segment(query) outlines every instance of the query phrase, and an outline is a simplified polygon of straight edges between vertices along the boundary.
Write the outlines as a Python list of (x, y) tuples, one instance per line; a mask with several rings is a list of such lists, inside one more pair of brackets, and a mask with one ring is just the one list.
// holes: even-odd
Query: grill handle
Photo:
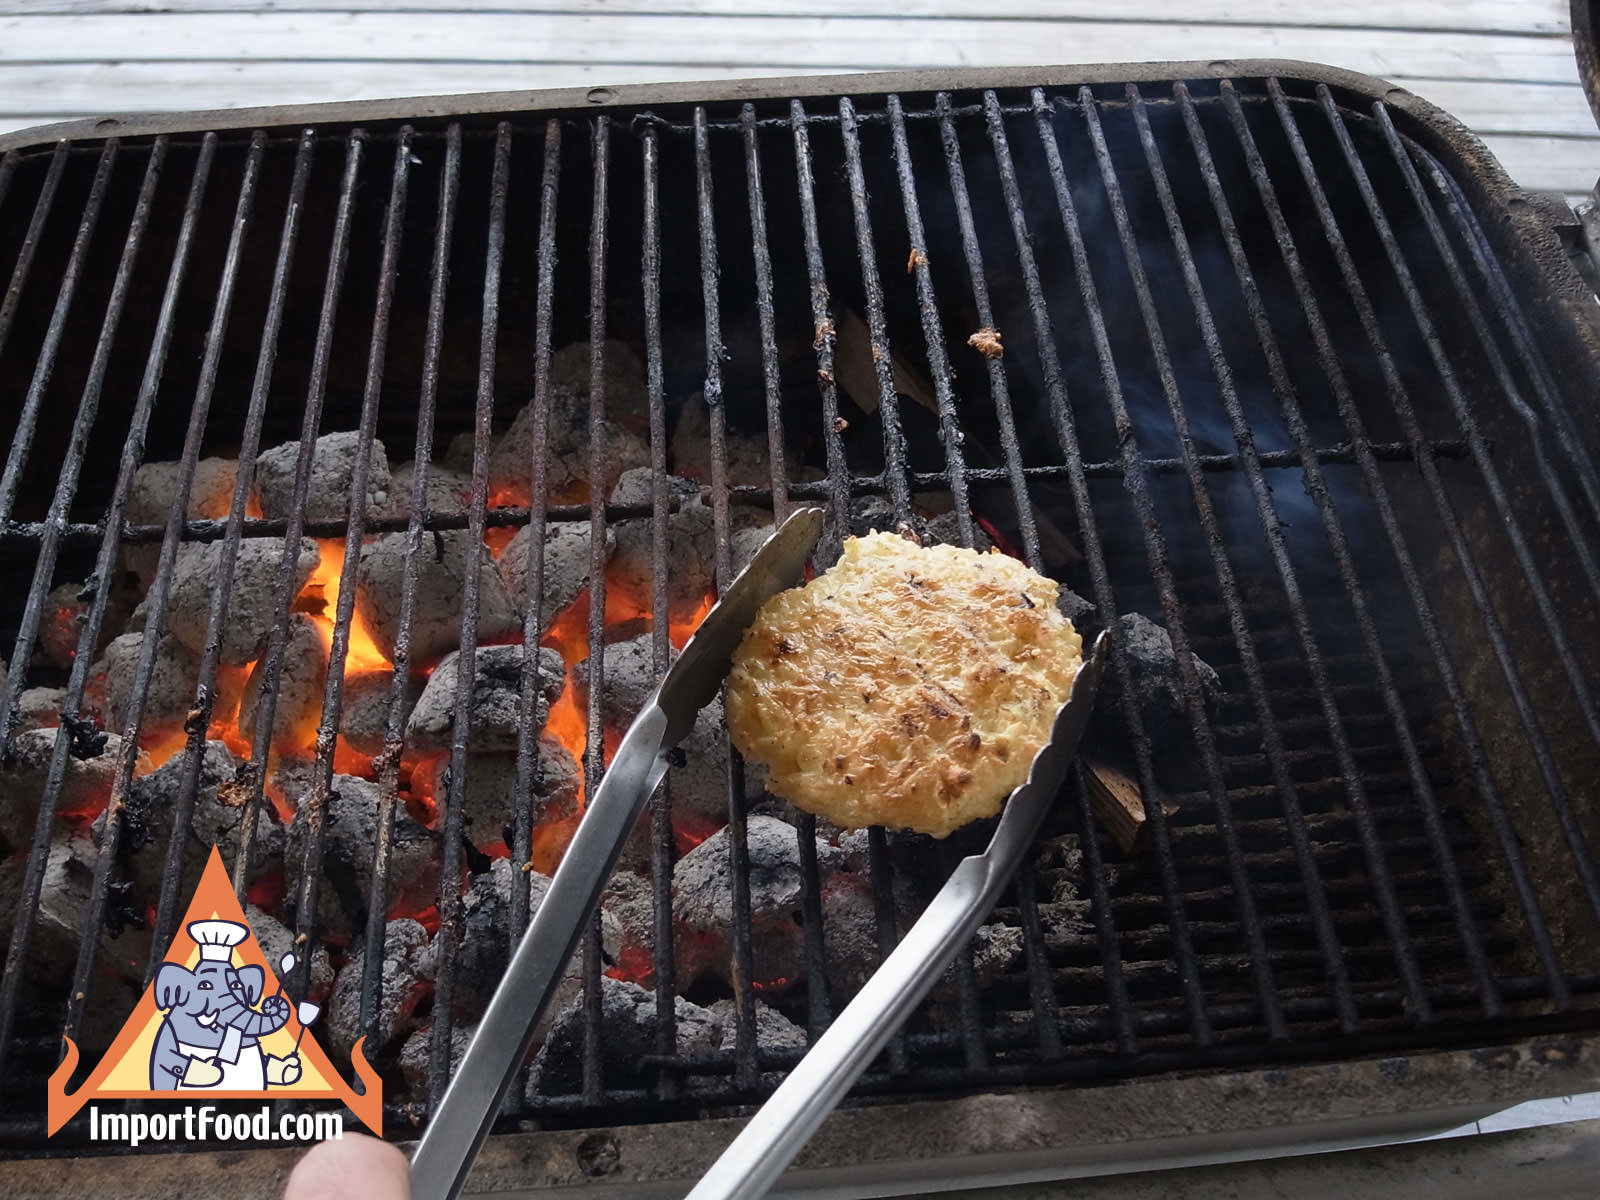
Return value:
[(1054, 722), (1051, 739), (1036, 755), (1027, 780), (1009, 797), (986, 852), (963, 859), (909, 932), (694, 1188), (687, 1200), (760, 1200), (822, 1122), (911, 1013), (992, 908), (1034, 840), (1063, 783), (1086, 724), (1105, 659), (1108, 634), (1102, 632)]

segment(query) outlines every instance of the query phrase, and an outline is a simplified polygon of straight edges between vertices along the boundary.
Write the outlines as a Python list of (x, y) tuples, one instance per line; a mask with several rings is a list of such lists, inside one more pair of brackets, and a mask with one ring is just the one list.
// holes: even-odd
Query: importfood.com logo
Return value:
[(234, 1141), (262, 1143), (271, 1142), (317, 1142), (343, 1138), (344, 1120), (341, 1112), (303, 1112), (274, 1115), (270, 1104), (253, 1111), (223, 1112), (213, 1105), (191, 1105), (174, 1112), (152, 1112), (102, 1111), (98, 1105), (89, 1106), (89, 1139), (94, 1142), (113, 1142), (135, 1148), (146, 1143)]
[[(307, 1029), (321, 1012), (316, 1004), (292, 1005), (269, 967), (235, 894), (219, 852), (214, 847), (176, 939), (107, 1053), (83, 1085), (69, 1095), (65, 1089), (80, 1059), (78, 1049), (67, 1037), (63, 1060), (49, 1081), (47, 1131), (52, 1136), (90, 1101), (90, 1139), (136, 1146), (146, 1142), (260, 1141), (310, 1141), (342, 1136), (344, 1116), (337, 1112), (285, 1112), (272, 1106), (234, 1110), (198, 1100), (339, 1100), (371, 1131), (381, 1134), (381, 1082), (363, 1055), (363, 1038), (350, 1051), (359, 1091), (340, 1076)], [(112, 1099), (185, 1100), (185, 1107), (169, 1112), (143, 1104), (136, 1113), (99, 1105)], [(292, 953), (277, 965), (285, 973), (294, 966)]]

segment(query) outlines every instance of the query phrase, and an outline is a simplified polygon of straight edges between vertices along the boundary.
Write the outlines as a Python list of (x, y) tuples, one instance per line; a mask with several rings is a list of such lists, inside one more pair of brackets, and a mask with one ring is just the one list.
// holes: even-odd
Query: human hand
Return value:
[(409, 1163), (398, 1149), (379, 1140), (362, 1134), (346, 1134), (342, 1139), (321, 1142), (312, 1148), (295, 1166), (285, 1187), (284, 1200), (410, 1200)]

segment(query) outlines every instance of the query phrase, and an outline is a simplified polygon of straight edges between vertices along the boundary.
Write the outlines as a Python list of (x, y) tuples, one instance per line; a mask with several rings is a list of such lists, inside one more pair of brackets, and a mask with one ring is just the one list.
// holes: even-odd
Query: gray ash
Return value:
[[(423, 667), (460, 646), (462, 593), (467, 575), (471, 538), (466, 531), (447, 531), (425, 536), (421, 555), (417, 558), (410, 660), (414, 667)], [(382, 536), (363, 548), (357, 574), (358, 602), (375, 645), (393, 662), (400, 629), (402, 591), (410, 537), (405, 532)], [(482, 643), (509, 638), (521, 630), (521, 619), (506, 593), (494, 560), (487, 548), (482, 548), (478, 573), (479, 597), (478, 642)]]
[[(308, 521), (345, 520), (351, 503), (351, 483), (359, 451), (359, 433), (348, 431), (327, 434), (317, 439), (312, 450), (309, 487), (303, 513)], [(263, 515), (269, 519), (290, 517), (293, 507), (295, 478), (301, 443), (291, 442), (270, 449), (257, 457), (254, 482)], [(391, 480), (384, 444), (374, 438), (371, 445), (368, 480), (363, 512), (381, 516), (390, 504)]]
[[(478, 647), (473, 662), (469, 747), (476, 752), (516, 750), (522, 722), (521, 699), (525, 649), (521, 644)], [(419, 751), (437, 751), (450, 748), (456, 712), (456, 690), (459, 652), (448, 655), (433, 671), (406, 725), (406, 743)], [(550, 709), (565, 688), (565, 671), (559, 654), (550, 648), (538, 648), (530, 654), (527, 668), (538, 672), (538, 701), (534, 724), (541, 729)]]

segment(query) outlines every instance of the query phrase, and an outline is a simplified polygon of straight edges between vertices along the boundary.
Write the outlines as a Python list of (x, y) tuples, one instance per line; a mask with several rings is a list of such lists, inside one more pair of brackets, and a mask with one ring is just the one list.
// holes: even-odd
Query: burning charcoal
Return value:
[[(327, 653), (319, 626), (306, 614), (291, 614), (289, 632), (281, 664), (272, 721), (271, 745), (279, 751), (306, 754), (314, 744), (320, 719), (328, 671)], [(245, 738), (254, 742), (258, 709), (261, 704), (264, 666), (258, 663), (246, 681), (239, 709), (239, 728)]]
[[(1125, 613), (1115, 621), (1113, 647), (1123, 655), (1130, 671), (1133, 698), (1149, 736), (1158, 744), (1169, 747), (1160, 764), (1169, 776), (1182, 777), (1191, 770), (1193, 754), (1191, 727), (1176, 657), (1168, 630), (1138, 613)], [(1117, 747), (1126, 744), (1118, 672), (1107, 672), (1108, 694), (1102, 694), (1093, 711), (1091, 723), (1094, 733)], [(1202, 693), (1198, 696), (1203, 707), (1209, 707), (1221, 692), (1218, 674), (1196, 655), (1190, 654)]]
[[(386, 923), (375, 1039), (364, 1045), (364, 1053), (371, 1059), (414, 1029), (416, 1009), (430, 995), (436, 968), (434, 947), (426, 928), (410, 918), (396, 918)], [(361, 1025), (361, 995), (365, 963), (365, 951), (358, 943), (335, 980), (322, 1026), (332, 1045), (345, 1055), (365, 1032)]]
[[(571, 605), (589, 583), (591, 543), (589, 522), (551, 522), (544, 529), (543, 578), (539, 609), (540, 628), (547, 629), (558, 614)], [(498, 565), (509, 599), (519, 612), (527, 609), (528, 550), (533, 534), (532, 527), (523, 527), (499, 556)], [(607, 527), (605, 534), (606, 555), (609, 560), (616, 544), (614, 528)]]
[[(961, 546), (965, 544), (962, 537), (959, 520), (953, 511), (928, 518), (925, 524), (926, 532), (924, 545), (942, 545)], [(994, 543), (980, 523), (972, 520), (972, 548), (985, 554), (994, 547)]]
[[(653, 640), (648, 633), (633, 638), (605, 645), (602, 650), (603, 688), (602, 715), (607, 727), (618, 730), (625, 729), (642, 707), (659, 680), (653, 666)], [(580, 707), (587, 710), (592, 661), (586, 658), (576, 663), (571, 670), (576, 699)]]
[[(351, 502), (351, 483), (359, 447), (359, 433), (350, 431), (327, 434), (317, 439), (312, 452), (311, 470), (304, 514), (309, 521), (346, 519)], [(256, 461), (255, 484), (263, 515), (268, 519), (287, 518), (293, 510), (296, 469), (301, 447), (298, 441), (280, 445), (261, 454)], [(364, 511), (375, 516), (385, 513), (389, 503), (391, 480), (384, 444), (374, 438), (371, 446), (370, 465)]]
[(854, 497), (850, 502), (849, 517), (850, 533), (860, 538), (874, 532), (895, 532), (904, 535), (909, 534), (920, 544), (928, 544), (933, 540), (926, 522), (914, 510), (903, 520), (886, 497), (873, 495)]
[[(119, 862), (141, 896), (153, 898), (158, 894), (168, 852), (168, 843), (186, 769), (185, 754), (179, 752), (152, 772), (133, 779), (126, 795), (119, 846)], [(228, 804), (224, 787), (235, 779), (235, 760), (224, 743), (209, 740), (203, 747), (192, 813), (183, 831), (183, 863), (180, 892), (186, 896), (198, 880), (213, 846), (237, 846), (245, 809)], [(258, 809), (252, 880), (281, 869), (285, 832), (269, 803)], [(103, 815), (93, 826), (98, 840), (103, 822)]]
[[(194, 699), (199, 673), (199, 657), (173, 634), (162, 634), (159, 641), (142, 712), (141, 731), (143, 735), (162, 735), (180, 731)], [(131, 633), (121, 635), (110, 642), (95, 673), (95, 685), (103, 686), (105, 722), (108, 728), (122, 730), (127, 727), (144, 634)]]
[[(247, 921), (261, 950), (275, 973), (285, 953), (294, 950), (298, 957), (303, 957), (296, 945), (294, 933), (273, 917), (252, 904), (246, 904), (245, 911)], [(308, 969), (306, 999), (320, 1003), (326, 999), (334, 985), (335, 974), (326, 949), (320, 946), (312, 953)]]
[[(11, 760), (0, 772), (0, 837), (18, 851), (31, 845), (49, 766), (58, 736), (72, 736), (60, 728), (52, 727), (25, 732), (13, 738)], [(103, 810), (109, 800), (122, 751), (122, 739), (114, 734), (89, 734), (75, 740), (73, 751), (68, 757), (57, 812), (61, 816), (90, 818)], [(150, 770), (150, 760), (141, 751), (134, 774)], [(102, 736), (105, 740), (98, 748), (93, 744)]]
[[(391, 671), (381, 670), (347, 674), (344, 683), (340, 720), (340, 733), (346, 743), (357, 753), (375, 756), (381, 753), (384, 746), (393, 676)], [(402, 730), (423, 689), (423, 681), (415, 676), (407, 676), (400, 718)]]
[[(221, 662), (231, 666), (244, 666), (256, 659), (274, 625), (279, 607), (275, 588), (285, 545), (281, 538), (246, 539), (239, 544), (232, 577), (228, 581), (220, 578), (223, 542), (181, 546), (174, 571), (165, 627), (196, 655), (202, 654), (208, 631), (208, 616), (213, 593), (220, 587), (228, 588), (227, 618), (221, 631)], [(297, 594), (305, 585), (320, 561), (316, 542), (302, 538), (292, 585)]]
[[(1049, 900), (1038, 905), (1047, 947), (1053, 949), (1061, 948), (1070, 938), (1094, 935), (1092, 900), (1080, 894), (1080, 883), (1084, 878), (1084, 863), (1077, 833), (1058, 835), (1041, 843), (1036, 853), (1036, 867), (1041, 883), (1049, 889)], [(1110, 874), (1116, 869), (1108, 865), (1104, 869)], [(1107, 885), (1114, 885), (1115, 879), (1107, 877)]]
[(53, 979), (66, 975), (75, 963), (92, 895), (93, 877), (98, 854), (93, 840), (86, 832), (62, 829), (51, 841), (35, 916), (29, 959), (29, 974)]
[[(653, 949), (655, 943), (653, 883), (648, 874), (623, 867), (614, 871), (601, 895), (602, 923), (616, 931), (616, 947), (607, 951), (613, 963), (611, 974), (646, 987), (655, 987), (655, 967)], [(648, 829), (648, 813), (641, 823)]]
[[(428, 1098), (428, 1081), (431, 1065), (432, 1026), (423, 1026), (411, 1034), (406, 1040), (398, 1056), (398, 1067), (414, 1101), (420, 1103)], [(450, 1060), (452, 1071), (459, 1065), (476, 1031), (476, 1025), (464, 1025), (457, 1021), (451, 1026), (450, 1041)]]
[[(690, 480), (669, 476), (669, 488), (676, 507), (668, 516), (664, 560), (667, 571), (668, 620), (676, 625), (693, 620), (705, 606), (707, 596), (714, 588), (716, 543), (713, 512), (703, 501), (700, 485)], [(607, 569), (607, 586), (632, 602), (642, 613), (652, 612), (654, 571), (652, 521), (648, 516), (617, 521), (615, 527), (616, 547)], [(609, 497), (613, 505), (650, 505), (652, 497), (652, 475), (647, 467), (623, 473)]]
[[(174, 461), (146, 463), (138, 469), (133, 479), (124, 513), (127, 523), (138, 526), (165, 526), (182, 480), (182, 463)], [(191, 485), (187, 515), (189, 519), (222, 519), (230, 511), (237, 475), (237, 463), (234, 459), (204, 458), (197, 462)], [(142, 591), (148, 589), (159, 564), (160, 545), (158, 541), (124, 544), (122, 549), (125, 567), (138, 575)]]
[[(471, 478), (473, 464), (475, 441), (475, 432), (469, 429), (459, 432), (450, 438), (439, 461), (440, 466)], [(491, 437), (490, 442), (491, 452), (495, 439)]]
[[(691, 478), (707, 486), (713, 483), (713, 458), (708, 407), (700, 394), (688, 398), (680, 411), (667, 449), (673, 475)], [(765, 435), (753, 436), (730, 430), (725, 433), (725, 479), (729, 486), (771, 487), (772, 481), (770, 452)]]
[(775, 526), (769, 523), (745, 527), (734, 531), (730, 534), (730, 553), (732, 569), (735, 574), (743, 570), (755, 556), (775, 531)]
[[(423, 541), (422, 552), (417, 563), (414, 618), (410, 644), (412, 666), (428, 664), (460, 645), (462, 592), (466, 576), (470, 537), (465, 531), (435, 532)], [(372, 638), (385, 656), (393, 661), (399, 630), (401, 600), (408, 536), (400, 532), (379, 538), (363, 548), (357, 577), (358, 600)], [(478, 637), (481, 643), (503, 638), (520, 631), (522, 621), (507, 596), (492, 556), (484, 549), (480, 561)]]
[[(656, 995), (632, 983), (601, 977), (601, 1067), (606, 1088), (647, 1087), (654, 1072), (639, 1067), (641, 1058), (656, 1053)], [(584, 1020), (581, 998), (560, 1010), (534, 1063), (529, 1080), (529, 1095), (555, 1096), (582, 1092), (583, 1079)], [(719, 1023), (702, 1008), (680, 997), (675, 998), (676, 1052), (687, 1054), (717, 1049), (722, 1038)]]
[(78, 598), (84, 584), (68, 582), (54, 588), (45, 596), (36, 645), (36, 653), (39, 659), (50, 666), (62, 669), (69, 669), (76, 653), (81, 627), (81, 619), (89, 605)]
[[(53, 727), (59, 723), (61, 710), (66, 698), (65, 689), (37, 687), (24, 690), (19, 697), (13, 736), (22, 732)], [(0, 673), (0, 695), (4, 692), (5, 680)]]
[[(374, 854), (378, 844), (379, 785), (354, 777), (336, 774), (324, 817), (322, 853), (323, 878), (318, 889), (318, 921), (326, 935), (349, 938), (364, 929), (372, 883)], [(438, 837), (410, 817), (402, 804), (396, 804), (385, 892), (380, 902), (387, 913), (419, 882), (433, 871)], [(297, 876), (306, 858), (309, 806), (303, 794), (295, 797), (298, 809), (289, 828), (285, 858), (290, 877)]]
[[(802, 879), (795, 827), (774, 818), (752, 815), (747, 824), (751, 925), (754, 952), (753, 981), (765, 988), (785, 987), (804, 975), (804, 938), (801, 913)], [(709, 971), (731, 982), (730, 934), (733, 924), (731, 889), (731, 838), (725, 828), (688, 852), (675, 866), (673, 888), (673, 908), (678, 934), (679, 979), (686, 984)], [(841, 857), (833, 847), (818, 842), (819, 863), (831, 868)]]
[[(548, 394), (549, 412), (546, 471), (548, 497), (551, 503), (586, 503), (590, 497), (588, 429), (590, 387), (588, 342), (567, 346), (552, 357)], [(604, 474), (599, 491), (607, 494), (623, 471), (650, 464), (647, 436), (647, 399), (642, 366), (624, 344), (609, 340), (604, 345), (605, 365), (604, 419), (602, 425)], [(534, 409), (531, 402), (521, 409), (494, 449), (489, 462), (489, 489), (500, 503), (528, 503), (533, 459)]]
[[(464, 473), (438, 464), (429, 465), (425, 487), (425, 510), (435, 516), (458, 515), (467, 512), (472, 486), (469, 451), (468, 472)], [(399, 518), (410, 517), (416, 464), (406, 463), (392, 470), (388, 504), (383, 515)]]
[[(463, 821), (465, 833), (475, 846), (486, 852), (502, 851), (507, 844), (506, 829), (514, 824), (517, 807), (517, 769), (515, 752), (469, 753), (463, 800)], [(532, 796), (534, 822), (565, 819), (577, 812), (580, 786), (577, 761), (558, 740), (543, 734), (539, 740), (539, 778)], [(448, 795), (449, 756), (442, 756), (430, 761), (427, 788), (442, 812)]]
[[(808, 1043), (806, 1031), (769, 1005), (757, 1000), (755, 1004), (755, 1029), (757, 1046), (763, 1050), (786, 1049), (804, 1049)], [(707, 1007), (706, 1012), (720, 1028), (721, 1039), (715, 1048), (728, 1051), (737, 1049), (737, 1002), (731, 998), (723, 998)]]
[[(524, 651), (523, 645), (479, 646), (473, 662), (470, 749), (477, 752), (516, 749), (521, 725), (521, 691)], [(456, 680), (459, 652), (448, 655), (432, 672), (407, 724), (406, 743), (417, 750), (444, 750), (450, 747), (456, 711)], [(538, 648), (530, 668), (538, 670), (539, 685), (535, 724), (542, 729), (550, 706), (558, 700), (566, 683), (561, 655), (549, 648)]]
[(1085, 623), (1093, 620), (1097, 611), (1097, 606), (1062, 583), (1059, 589), (1057, 600), (1057, 609), (1081, 630)]

